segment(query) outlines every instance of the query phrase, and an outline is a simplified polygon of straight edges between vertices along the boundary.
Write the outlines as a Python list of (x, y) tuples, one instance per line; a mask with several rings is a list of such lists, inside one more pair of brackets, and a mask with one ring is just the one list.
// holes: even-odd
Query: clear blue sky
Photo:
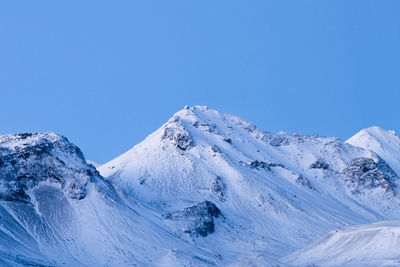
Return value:
[(339, 1), (265, 1), (171, 1), (80, 1), (1, 1), (0, 6), (0, 134), (24, 132), (52, 131), (65, 135), (82, 149), (87, 158), (103, 163), (129, 149), (155, 130), (184, 105), (207, 105), (220, 111), (237, 115), (265, 130), (310, 133), (348, 138), (362, 128), (375, 125), (400, 131), (400, 1)]

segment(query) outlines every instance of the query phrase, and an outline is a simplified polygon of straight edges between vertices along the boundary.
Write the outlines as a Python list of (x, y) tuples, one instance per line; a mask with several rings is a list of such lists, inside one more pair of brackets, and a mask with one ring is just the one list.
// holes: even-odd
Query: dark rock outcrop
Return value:
[(222, 180), (223, 179), (219, 176), (216, 176), (212, 184), (211, 189), (213, 193), (219, 196), (220, 201), (225, 201), (224, 197), (225, 195), (225, 189), (226, 187)]
[(251, 162), (247, 165), (252, 169), (261, 170), (270, 171), (271, 169), (270, 170), (270, 165), (267, 163), (263, 161), (255, 160)]
[(163, 135), (162, 134), (162, 139), (171, 141), (177, 148), (183, 151), (187, 150), (194, 145), (191, 137), (189, 133), (185, 128), (181, 119), (179, 116), (176, 116), (168, 122), (168, 123), (165, 127)]
[(224, 137), (223, 140), (224, 141), (230, 144), (232, 144), (232, 139), (228, 137)]
[(221, 150), (217, 145), (213, 145), (211, 148), (211, 150), (215, 153), (220, 153), (221, 151)]
[(177, 133), (174, 137), (175, 144), (179, 149), (183, 150), (187, 150), (192, 144), (192, 140), (189, 135), (189, 134), (185, 132), (183, 133)]
[(285, 137), (278, 136), (274, 136), (269, 142), (270, 145), (273, 146), (278, 147), (283, 145), (286, 146), (284, 145), (289, 145), (289, 139)]
[(321, 159), (318, 159), (318, 160), (310, 165), (310, 168), (313, 169), (321, 169), (325, 170), (329, 169), (329, 164), (328, 164)]
[(269, 167), (279, 167), (284, 168), (286, 167), (282, 164), (276, 163), (269, 163), (269, 165), (268, 163)]
[(343, 172), (346, 177), (346, 180), (351, 182), (355, 188), (354, 192), (359, 193), (361, 187), (369, 189), (376, 188), (383, 188), (386, 192), (394, 194), (395, 192), (395, 186), (394, 179), (396, 179), (397, 175), (391, 168), (383, 159), (379, 158), (377, 162), (370, 158), (357, 158), (352, 160)]
[(197, 236), (205, 237), (210, 234), (214, 232), (215, 228), (214, 222), (214, 218), (218, 218), (221, 214), (221, 212), (215, 204), (210, 201), (205, 201), (186, 208), (182, 210), (171, 212), (165, 215), (163, 219), (177, 221), (181, 221), (185, 223), (187, 228), (184, 232), (193, 234)]
[(306, 187), (311, 190), (315, 190), (315, 189), (312, 185), (310, 181), (308, 179), (301, 175), (300, 174), (296, 180), (297, 183), (301, 184), (301, 185)]
[(207, 123), (203, 121), (195, 121), (192, 125), (196, 128), (200, 128), (204, 130), (209, 133), (218, 133), (218, 129), (216, 124), (212, 123)]

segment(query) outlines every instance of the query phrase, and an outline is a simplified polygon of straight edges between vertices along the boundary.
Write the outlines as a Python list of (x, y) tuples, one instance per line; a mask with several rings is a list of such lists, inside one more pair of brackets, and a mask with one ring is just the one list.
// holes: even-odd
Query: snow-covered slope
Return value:
[(285, 258), (285, 262), (298, 266), (331, 266), (400, 266), (400, 221), (389, 221), (357, 226), (353, 226), (333, 231), (321, 239), (307, 247)]
[[(231, 115), (222, 114), (209, 108), (196, 106), (179, 111), (165, 125), (129, 151), (99, 168), (101, 174), (122, 189), (124, 193), (141, 200), (164, 215), (164, 222), (174, 234), (199, 248), (212, 250), (224, 264), (251, 264), (279, 263), (279, 258), (301, 248), (332, 230), (342, 226), (387, 220), (400, 219), (399, 177), (384, 158), (372, 151), (353, 146), (336, 138), (280, 133), (274, 134), (262, 131), (251, 124)], [(198, 232), (197, 219), (184, 215), (189, 207), (208, 201), (217, 207), (221, 215), (211, 220), (212, 228), (205, 237)], [(172, 217), (168, 214), (180, 214)]]
[(400, 138), (396, 135), (395, 131), (389, 131), (375, 126), (362, 130), (348, 140), (346, 142), (352, 145), (376, 152), (378, 154), (391, 166), (396, 173), (400, 173)]

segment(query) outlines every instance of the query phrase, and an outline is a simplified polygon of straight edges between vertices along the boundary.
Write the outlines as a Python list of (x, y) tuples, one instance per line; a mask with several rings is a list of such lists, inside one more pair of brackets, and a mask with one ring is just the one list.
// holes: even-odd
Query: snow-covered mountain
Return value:
[[(0, 137), (0, 260), (2, 264), (87, 265), (125, 266), (130, 264), (164, 266), (254, 265), (259, 266), (310, 264), (320, 261), (307, 261), (305, 247), (338, 228), (388, 220), (400, 220), (400, 166), (400, 140), (394, 133), (375, 128), (365, 129), (346, 142), (334, 137), (266, 132), (239, 118), (204, 107), (197, 106), (179, 111), (163, 126), (129, 151), (96, 169), (87, 163), (79, 149), (63, 137), (51, 133), (39, 134), (8, 135)], [(321, 258), (328, 254), (329, 250), (318, 249)], [(303, 260), (298, 262), (289, 255), (296, 255)], [(334, 264), (346, 263), (339, 260)]]
[(174, 233), (200, 247), (212, 247), (225, 263), (263, 262), (267, 259), (275, 260), (302, 247), (337, 227), (386, 220), (400, 219), (399, 198), (399, 180), (397, 174), (383, 158), (372, 151), (353, 146), (336, 138), (327, 138), (314, 135), (309, 136), (283, 133), (274, 134), (262, 131), (251, 124), (233, 116), (222, 114), (205, 107), (192, 107), (178, 112), (162, 127), (128, 152), (99, 168), (102, 175), (120, 187), (128, 195), (133, 195), (165, 214), (178, 211), (201, 201), (212, 201), (221, 211), (223, 219), (215, 219), (215, 232), (205, 238), (198, 238), (186, 221), (164, 220)]

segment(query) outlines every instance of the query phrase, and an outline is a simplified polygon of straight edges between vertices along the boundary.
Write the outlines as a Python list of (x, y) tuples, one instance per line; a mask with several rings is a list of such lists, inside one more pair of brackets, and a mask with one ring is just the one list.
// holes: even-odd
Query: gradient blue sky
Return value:
[(268, 131), (284, 130), (289, 132), (314, 133), (346, 139), (362, 128), (377, 125), (389, 129), (400, 130), (400, 1), (338, 1), (214, 1), (81, 1), (1, 1), (0, 6), (0, 134), (24, 132), (52, 131), (65, 135), (82, 149), (87, 158), (103, 163), (126, 151), (160, 126), (184, 105), (207, 105), (220, 111), (237, 115)]

